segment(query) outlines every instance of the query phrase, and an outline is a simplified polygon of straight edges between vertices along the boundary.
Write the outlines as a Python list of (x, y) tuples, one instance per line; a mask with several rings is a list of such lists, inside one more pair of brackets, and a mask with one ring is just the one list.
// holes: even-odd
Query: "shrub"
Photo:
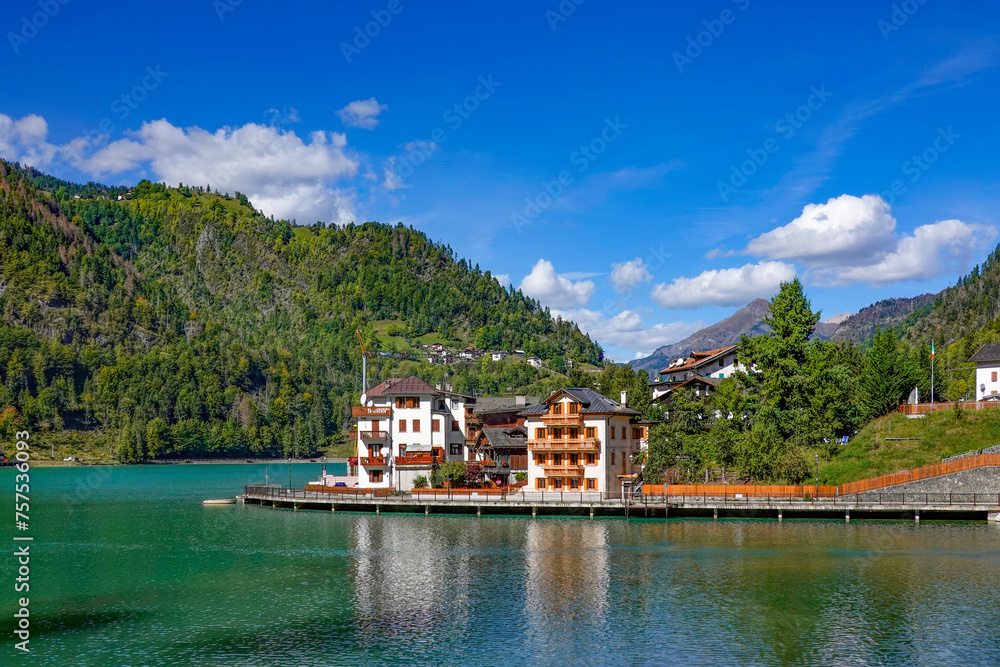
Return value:
[(528, 476), (526, 472), (519, 472), (515, 473), (515, 479), (517, 482), (526, 481), (528, 477)]
[(428, 487), (428, 480), (426, 476), (419, 476), (414, 479), (413, 486), (416, 489), (422, 489)]

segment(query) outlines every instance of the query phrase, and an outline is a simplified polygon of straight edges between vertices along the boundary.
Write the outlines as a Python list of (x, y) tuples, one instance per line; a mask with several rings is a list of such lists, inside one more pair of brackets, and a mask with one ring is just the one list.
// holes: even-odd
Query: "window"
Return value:
[(460, 429), (459, 423), (456, 421), (452, 421), (451, 423), (452, 425), (451, 430), (454, 432), (461, 432)]
[(563, 461), (563, 455), (560, 453), (556, 453), (554, 454), (553, 455), (553, 465), (562, 465)]
[(406, 402), (406, 408), (419, 408), (420, 402), (419, 397), (407, 397)]
[(579, 480), (577, 479), (571, 479), (570, 482), (570, 487), (571, 489), (575, 489), (579, 488)]
[(450, 445), (450, 454), (453, 456), (459, 455), (461, 454), (460, 449), (461, 445), (454, 443)]
[(615, 437), (616, 430), (614, 426), (609, 426), (608, 430), (609, 436), (610, 439), (614, 441)]
[(400, 420), (399, 425), (399, 429), (400, 433), (407, 432), (407, 421), (405, 420)]
[(412, 431), (416, 433), (421, 431), (420, 430), (420, 420), (416, 419), (412, 420)]
[(621, 430), (621, 439), (625, 440), (627, 438), (626, 433), (626, 427), (622, 425)]
[(579, 454), (575, 453), (571, 453), (567, 456), (569, 456), (569, 465), (575, 466), (579, 464)]
[(397, 409), (401, 409), (405, 407), (405, 401), (403, 397), (396, 397), (395, 402), (395, 406)]
[(642, 437), (642, 429), (637, 427), (633, 427), (632, 432), (632, 438), (635, 439), (641, 439)]
[(537, 479), (536, 480), (536, 489), (544, 490), (547, 486), (547, 480), (544, 478), (539, 478)]
[(381, 483), (383, 480), (383, 471), (379, 470), (369, 472), (370, 481), (373, 483)]
[(724, 368), (725, 366), (725, 361), (724, 359), (720, 359), (719, 362), (719, 368)]
[(562, 439), (563, 435), (563, 429), (561, 428), (553, 428), (552, 431), (552, 438), (555, 439)]
[(596, 461), (595, 453), (586, 453), (585, 456), (585, 465), (594, 465)]
[(547, 429), (543, 428), (535, 428), (535, 439), (546, 439)]
[(589, 479), (586, 479), (586, 487), (588, 490), (592, 490), (596, 489), (596, 479), (591, 478), (587, 478)]
[(561, 415), (562, 413), (562, 404), (560, 403), (556, 403), (551, 406), (552, 412), (550, 412), (554, 415)]
[(613, 452), (611, 452), (610, 457), (610, 464), (613, 466), (615, 463), (615, 453)]
[(998, 374), (995, 370), (992, 374), (991, 381), (996, 383)]
[(579, 439), (580, 435), (580, 428), (568, 428), (569, 433), (568, 437), (573, 440)]
[(580, 404), (573, 402), (574, 403), (569, 403), (569, 414), (578, 414), (579, 412)]
[(433, 419), (432, 422), (432, 432), (439, 432), (440, 430), (440, 420), (438, 419)]
[(535, 464), (538, 465), (543, 465), (545, 462), (545, 454), (540, 453), (536, 453), (534, 457), (535, 459)]
[(584, 431), (585, 433), (585, 437), (589, 439), (596, 437), (596, 427), (586, 427)]
[(562, 489), (563, 485), (563, 481), (564, 480), (557, 478), (552, 481), (552, 485), (554, 489)]

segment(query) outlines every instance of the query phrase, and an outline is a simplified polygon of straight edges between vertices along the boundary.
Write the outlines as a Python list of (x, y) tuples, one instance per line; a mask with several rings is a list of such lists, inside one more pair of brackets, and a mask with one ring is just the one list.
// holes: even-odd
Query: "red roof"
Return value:
[(402, 394), (434, 394), (443, 393), (416, 376), (411, 376), (405, 379), (395, 378), (391, 378), (369, 389), (366, 393), (366, 397), (372, 397)]

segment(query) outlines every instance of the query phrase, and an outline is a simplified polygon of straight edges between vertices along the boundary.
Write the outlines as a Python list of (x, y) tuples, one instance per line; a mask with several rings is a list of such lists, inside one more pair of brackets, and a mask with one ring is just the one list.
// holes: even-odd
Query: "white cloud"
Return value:
[[(45, 168), (55, 159), (66, 151), (68, 147), (53, 145), (47, 141), (48, 125), (44, 118), (33, 113), (16, 120), (4, 114), (0, 114), (0, 156), (12, 162), (19, 162), (39, 168)], [(77, 144), (82, 147), (86, 144)]]
[(824, 274), (837, 283), (868, 283), (872, 285), (886, 285), (901, 281), (923, 280), (933, 278), (945, 273), (965, 271), (976, 253), (992, 243), (997, 233), (993, 227), (965, 223), (958, 220), (946, 220), (918, 227), (911, 236), (902, 237), (891, 252), (886, 253), (880, 260), (869, 265), (832, 269)]
[(801, 215), (788, 224), (761, 235), (751, 241), (745, 250), (750, 254), (776, 259), (797, 260), (811, 267), (854, 265), (868, 264), (896, 245), (895, 227), (896, 221), (891, 214), (889, 205), (878, 196), (866, 195), (860, 198), (846, 194), (828, 200), (825, 204), (809, 204), (804, 207)]
[(855, 283), (886, 285), (901, 281), (930, 279), (944, 273), (965, 271), (974, 254), (995, 237), (997, 231), (991, 227), (965, 223), (958, 220), (946, 220), (918, 227), (912, 235), (899, 235), (889, 205), (877, 195), (858, 197), (845, 194), (821, 204), (808, 204), (796, 220), (752, 239), (744, 252), (777, 260), (795, 260), (809, 268), (815, 281), (827, 285), (843, 285)]
[(409, 187), (398, 174), (395, 167), (396, 156), (388, 158), (383, 169), (384, 175), (383, 187), (390, 192), (401, 189), (405, 189)]
[[(553, 310), (551, 314), (575, 322), (583, 332), (606, 348), (612, 348), (626, 352), (627, 358), (618, 359), (623, 361), (648, 355), (661, 346), (677, 342), (705, 326), (701, 321), (690, 323), (684, 322), (658, 323), (650, 327), (645, 324), (640, 313), (633, 310), (625, 310), (609, 318), (599, 311), (581, 308), (570, 310)], [(605, 349), (611, 357), (615, 357), (614, 351)]]
[(557, 275), (551, 262), (540, 258), (531, 271), (522, 281), (519, 287), (525, 294), (538, 300), (544, 305), (554, 308), (572, 308), (586, 305), (590, 300), (594, 292), (595, 286), (593, 282), (588, 280), (573, 281), (565, 277)]
[(508, 287), (511, 283), (509, 274), (493, 274), (493, 277), (498, 281), (501, 286)]
[(707, 305), (730, 306), (742, 306), (757, 298), (767, 298), (776, 294), (781, 282), (792, 280), (796, 274), (795, 267), (784, 262), (767, 261), (756, 264), (747, 264), (738, 268), (706, 271), (692, 278), (678, 277), (671, 284), (660, 283), (654, 287), (651, 297), (660, 307), (672, 309), (692, 309)]
[(639, 284), (648, 282), (652, 279), (652, 275), (648, 270), (644, 262), (639, 256), (634, 259), (623, 263), (616, 263), (612, 264), (612, 271), (610, 275), (610, 279), (616, 291), (621, 294), (626, 294), (636, 288)]
[(373, 97), (366, 100), (359, 100), (353, 101), (343, 108), (335, 112), (346, 126), (372, 130), (379, 124), (378, 115), (388, 107), (377, 102), (376, 98)]
[(212, 133), (197, 127), (179, 128), (162, 119), (144, 123), (139, 130), (127, 133), (128, 138), (116, 141), (95, 152), (83, 162), (81, 169), (94, 177), (125, 172), (148, 165), (157, 178), (173, 186), (180, 182), (201, 185), (209, 185), (222, 191), (242, 191), (265, 213), (306, 223), (318, 220), (342, 223), (353, 221), (353, 193), (338, 189), (334, 184), (341, 178), (354, 177), (359, 163), (345, 154), (346, 139), (343, 134), (319, 131), (310, 133), (307, 142), (292, 132), (252, 123), (236, 128), (225, 127)]

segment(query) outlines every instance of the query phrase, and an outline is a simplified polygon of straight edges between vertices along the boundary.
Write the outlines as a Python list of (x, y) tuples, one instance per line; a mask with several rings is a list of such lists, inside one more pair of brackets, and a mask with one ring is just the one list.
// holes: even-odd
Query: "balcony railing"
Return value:
[(376, 407), (352, 406), (352, 417), (390, 417), (392, 413), (391, 407)]
[(383, 467), (387, 465), (387, 461), (386, 457), (362, 457), (359, 459), (361, 465), (370, 467), (374, 467), (381, 466)]
[(555, 425), (582, 425), (584, 420), (583, 415), (578, 413), (576, 414), (560, 414), (562, 415), (545, 414), (541, 415), (543, 423)]
[(600, 440), (596, 438), (578, 438), (576, 439), (565, 438), (561, 439), (528, 439), (527, 442), (528, 447), (533, 450), (558, 451), (598, 451), (600, 448)]
[(582, 477), (584, 473), (584, 465), (567, 465), (543, 465), (542, 468), (546, 477)]
[(441, 463), (444, 457), (434, 456), (430, 454), (409, 454), (407, 455), (399, 455), (395, 457), (395, 462), (397, 466), (426, 466)]
[(388, 438), (388, 432), (384, 431), (361, 431), (359, 432), (361, 440), (384, 440)]

